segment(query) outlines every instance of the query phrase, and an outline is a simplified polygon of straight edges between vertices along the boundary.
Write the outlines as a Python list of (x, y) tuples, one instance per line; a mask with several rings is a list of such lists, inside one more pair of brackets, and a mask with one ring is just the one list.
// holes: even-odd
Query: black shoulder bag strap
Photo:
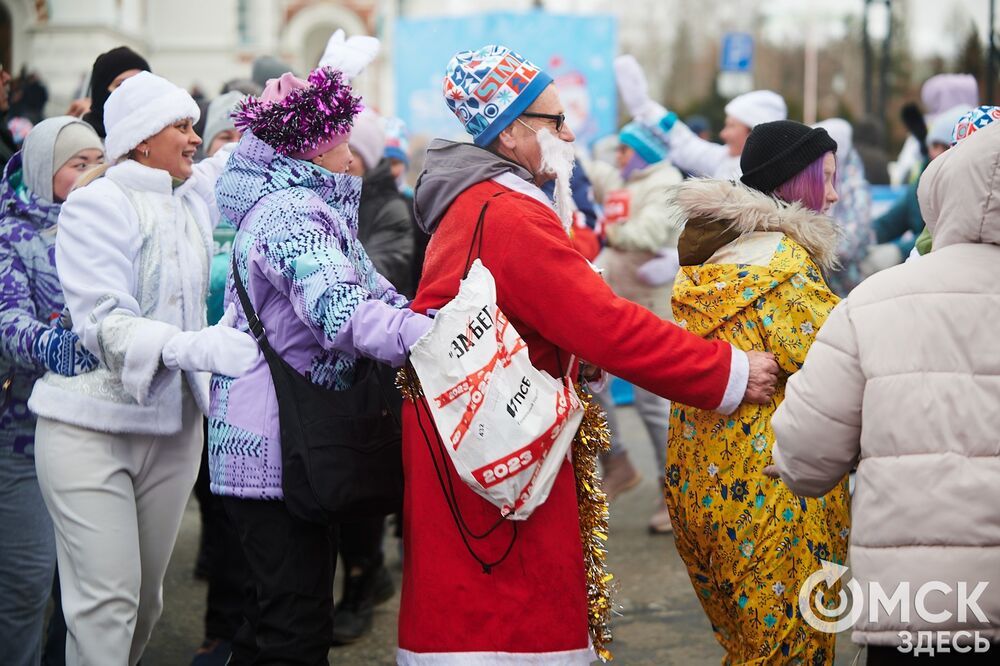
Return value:
[(236, 251), (234, 243), (231, 262), (234, 284), (239, 299), (251, 332), (265, 356), (270, 361), (279, 357), (266, 337), (266, 331), (253, 306), (246, 290), (238, 269)]

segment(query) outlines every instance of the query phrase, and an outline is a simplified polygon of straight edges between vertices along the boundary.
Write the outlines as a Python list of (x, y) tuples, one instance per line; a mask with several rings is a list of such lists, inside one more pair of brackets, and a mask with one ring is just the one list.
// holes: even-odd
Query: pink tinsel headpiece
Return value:
[(353, 97), (350, 85), (343, 81), (341, 73), (330, 68), (317, 68), (311, 72), (305, 82), (289, 73), (270, 81), (260, 98), (249, 98), (242, 102), (233, 116), (237, 128), (243, 131), (249, 130), (258, 138), (272, 147), (278, 153), (301, 159), (310, 159), (344, 141), (350, 133), (353, 119), (362, 108), (359, 97)]

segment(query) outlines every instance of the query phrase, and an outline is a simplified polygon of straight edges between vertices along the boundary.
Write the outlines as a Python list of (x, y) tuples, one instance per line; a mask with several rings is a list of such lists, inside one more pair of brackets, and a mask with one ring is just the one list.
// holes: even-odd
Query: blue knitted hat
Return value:
[(520, 116), (552, 81), (551, 77), (535, 65), (507, 47), (496, 45), (487, 45), (475, 51), (461, 51), (449, 60), (443, 84), (443, 92), (446, 102), (478, 146), (485, 147), (492, 143), (500, 133)]
[(409, 164), (409, 141), (407, 129), (405, 124), (401, 119), (393, 117), (385, 119), (385, 133), (386, 139), (384, 153), (385, 157), (402, 161), (408, 166)]
[(667, 146), (643, 124), (634, 121), (625, 125), (619, 132), (619, 141), (635, 150), (639, 157), (649, 164), (654, 164), (667, 158), (669, 151)]

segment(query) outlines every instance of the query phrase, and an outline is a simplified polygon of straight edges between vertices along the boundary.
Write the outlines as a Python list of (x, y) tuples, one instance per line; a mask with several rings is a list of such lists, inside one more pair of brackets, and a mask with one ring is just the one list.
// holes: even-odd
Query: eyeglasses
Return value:
[(555, 130), (557, 134), (562, 130), (566, 120), (565, 114), (549, 114), (541, 113), (525, 112), (520, 115), (527, 117), (536, 118), (540, 118), (554, 121), (555, 125)]

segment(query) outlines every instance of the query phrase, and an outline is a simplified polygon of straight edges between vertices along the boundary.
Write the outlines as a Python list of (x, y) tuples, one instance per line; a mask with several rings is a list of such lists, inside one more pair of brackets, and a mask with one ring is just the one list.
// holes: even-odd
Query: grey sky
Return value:
[[(989, 0), (893, 0), (906, 2), (911, 45), (915, 54), (919, 57), (938, 55), (949, 57), (954, 55), (957, 44), (964, 40), (970, 21), (974, 21), (979, 29), (981, 37), (985, 42), (988, 32)], [(839, 28), (837, 18), (848, 14), (860, 15), (864, 0), (766, 0), (760, 5), (771, 19), (768, 33), (788, 38), (803, 34), (803, 26), (807, 16), (812, 13), (819, 36), (829, 32), (836, 33)]]

